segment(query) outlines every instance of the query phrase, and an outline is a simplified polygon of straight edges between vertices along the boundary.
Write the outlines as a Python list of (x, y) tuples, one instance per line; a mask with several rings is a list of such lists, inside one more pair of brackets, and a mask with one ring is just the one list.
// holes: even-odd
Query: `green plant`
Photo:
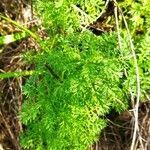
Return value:
[[(150, 17), (150, 12), (149, 10), (150, 6), (150, 2), (148, 1), (141, 1), (134, 2), (129, 0), (127, 4), (125, 0), (121, 5), (125, 11), (126, 16), (125, 16), (128, 23), (129, 28), (131, 32), (130, 32), (134, 46), (134, 48), (137, 58), (139, 70), (140, 80), (141, 96), (141, 100), (144, 100), (148, 98), (149, 92), (149, 68), (148, 70), (150, 63), (149, 64), (150, 52), (150, 47), (149, 42), (150, 38), (149, 31), (150, 24), (149, 23)], [(129, 56), (129, 59), (125, 61), (128, 62), (128, 66), (127, 69), (128, 73), (128, 77), (126, 81), (125, 82), (126, 90), (131, 90), (134, 94), (135, 97), (136, 93), (135, 75), (133, 65), (133, 58), (132, 60)], [(124, 34), (123, 39), (127, 39), (126, 34), (124, 30), (120, 31)], [(130, 55), (129, 52), (131, 51), (126, 51), (126, 55)], [(132, 86), (132, 91), (131, 89)]]
[[(24, 88), (24, 93), (26, 97), (21, 113), (22, 123), (26, 125), (27, 128), (21, 138), (21, 144), (23, 148), (39, 150), (64, 150), (68, 149), (75, 150), (84, 150), (95, 141), (97, 140), (99, 133), (107, 124), (105, 116), (112, 110), (119, 112), (127, 109), (130, 99), (129, 95), (131, 90), (136, 95), (136, 77), (133, 59), (126, 38), (127, 34), (125, 30), (121, 30), (122, 44), (122, 49), (118, 49), (118, 42), (116, 33), (108, 33), (100, 36), (96, 36), (88, 30), (82, 31), (80, 25), (80, 21), (85, 22), (84, 18), (92, 16), (91, 18), (98, 15), (97, 5), (91, 7), (92, 0), (89, 0), (83, 3), (83, 1), (59, 1), (55, 2), (43, 1), (38, 0), (35, 4), (48, 36), (46, 40), (40, 41), (41, 52), (30, 59), (36, 66), (35, 70), (43, 73), (39, 75), (30, 76)], [(134, 39), (135, 45), (138, 51), (138, 64), (141, 68), (148, 69), (149, 62), (145, 61), (149, 59), (149, 47), (147, 50), (148, 41), (144, 44), (145, 38), (149, 39), (149, 35), (144, 33), (141, 37), (140, 45), (136, 44), (137, 37)], [(149, 76), (149, 69), (144, 72), (140, 70), (141, 82), (141, 96), (144, 100), (144, 95), (149, 86), (146, 82)], [(82, 10), (78, 11), (71, 6), (80, 6)], [(89, 13), (87, 16), (83, 13), (81, 11)], [(135, 33), (135, 29), (131, 36), (133, 37)], [(129, 29), (132, 29), (132, 25), (129, 25)], [(146, 53), (142, 52), (145, 47)], [(128, 73), (125, 75), (124, 69)], [(136, 24), (133, 28), (137, 28)], [(146, 64), (142, 64), (144, 60)]]
[[(23, 106), (22, 117), (22, 122), (31, 128), (25, 132), (30, 135), (23, 139), (29, 142), (26, 146), (30, 146), (34, 149), (38, 149), (38, 147), (44, 146), (44, 142), (46, 145), (42, 149), (84, 149), (95, 140), (98, 135), (100, 130), (105, 127), (105, 123), (104, 117), (111, 109), (115, 109), (118, 111), (125, 109), (127, 105), (127, 101), (123, 101), (125, 96), (122, 92), (120, 79), (122, 76), (123, 64), (117, 59), (119, 52), (116, 48), (115, 36), (106, 35), (98, 38), (88, 33), (83, 33), (78, 42), (76, 40), (79, 35), (70, 35), (57, 44), (57, 48), (63, 48), (63, 50), (55, 50), (38, 57), (37, 65), (37, 69), (46, 71), (40, 76), (31, 76), (26, 85), (24, 91), (29, 99), (26, 100)], [(109, 42), (109, 48), (104, 49)], [(38, 141), (38, 145), (35, 145), (36, 141)], [(79, 43), (83, 46), (78, 47)], [(38, 128), (42, 131), (36, 129)], [(76, 44), (74, 44), (75, 40)]]

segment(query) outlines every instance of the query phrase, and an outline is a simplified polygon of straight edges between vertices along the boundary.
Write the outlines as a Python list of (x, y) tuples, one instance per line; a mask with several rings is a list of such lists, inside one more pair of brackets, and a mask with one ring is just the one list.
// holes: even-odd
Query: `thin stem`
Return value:
[(138, 120), (138, 112), (140, 97), (140, 77), (139, 72), (138, 63), (135, 51), (134, 48), (135, 50), (132, 40), (128, 26), (128, 25), (121, 9), (118, 7), (120, 11), (125, 25), (127, 32), (128, 38), (130, 45), (130, 46), (132, 53), (134, 61), (134, 64), (136, 76), (136, 82), (137, 86), (136, 84), (137, 94), (137, 98), (134, 111), (133, 110), (135, 119), (134, 125), (134, 129), (132, 141), (130, 150), (134, 150), (134, 147), (136, 142), (137, 132), (139, 131)]
[(3, 14), (0, 14), (0, 18), (2, 18), (9, 22), (13, 24), (17, 27), (26, 32), (30, 35), (35, 39), (38, 40), (40, 40), (39, 36), (32, 32), (28, 29), (25, 27), (24, 27), (20, 24), (15, 21), (14, 21), (11, 19), (2, 15)]

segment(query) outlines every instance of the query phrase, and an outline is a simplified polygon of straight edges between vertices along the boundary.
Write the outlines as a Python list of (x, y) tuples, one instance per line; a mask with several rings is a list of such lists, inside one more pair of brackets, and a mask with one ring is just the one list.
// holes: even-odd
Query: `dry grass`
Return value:
[[(21, 109), (22, 99), (23, 101), (22, 92), (22, 86), (26, 80), (22, 77), (17, 77), (19, 78), (0, 79), (0, 150), (20, 150), (19, 139), (19, 135), (22, 130), (22, 126), (19, 119), (18, 115)], [(21, 55), (29, 49), (31, 45), (31, 39), (30, 41), (29, 38), (19, 42), (15, 42), (10, 44), (1, 46), (3, 50), (0, 54), (0, 72), (12, 72), (17, 71), (26, 70), (30, 69), (30, 66), (27, 66), (22, 59)], [(23, 11), (23, 8), (28, 5), (25, 3), (20, 3), (23, 1), (18, 2), (17, 0), (12, 1), (8, 0), (4, 0), (0, 1), (0, 13), (10, 17), (12, 19), (21, 23), (25, 23), (29, 20), (23, 16), (24, 9)], [(3, 20), (0, 20), (0, 30), (2, 35), (9, 34), (13, 33), (13, 32), (17, 31), (17, 28), (16, 28), (10, 24), (8, 26), (8, 23)], [(14, 12), (11, 10), (15, 8)], [(11, 3), (11, 5), (7, 4)]]
[[(132, 141), (132, 136), (134, 128), (134, 116), (130, 111), (126, 111), (118, 115), (117, 115), (113, 118), (108, 119), (108, 127), (104, 129), (104, 130), (100, 136), (100, 140), (93, 146), (93, 150), (130, 150), (130, 146)], [(136, 149), (134, 150), (149, 150), (150, 148), (150, 103), (149, 101), (145, 101), (147, 102), (140, 103), (139, 110), (139, 117), (138, 121), (139, 127), (139, 135), (137, 135), (136, 140)], [(142, 137), (142, 146), (139, 139), (139, 138), (140, 137)]]

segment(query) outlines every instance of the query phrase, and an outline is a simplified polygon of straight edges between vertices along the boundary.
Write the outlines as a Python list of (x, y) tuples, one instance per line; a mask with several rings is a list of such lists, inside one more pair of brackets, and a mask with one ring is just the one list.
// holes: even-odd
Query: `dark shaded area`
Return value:
[(94, 33), (96, 35), (100, 35), (107, 32), (111, 32), (115, 30), (113, 23), (112, 25), (107, 23), (107, 21), (109, 17), (113, 17), (114, 15), (114, 11), (115, 5), (113, 1), (109, 1), (108, 5), (107, 6), (105, 11), (98, 17), (96, 21), (91, 24), (90, 24), (87, 26), (85, 27)]
[[(129, 150), (131, 145), (133, 130), (133, 122), (134, 118), (133, 113), (132, 111), (126, 111), (120, 114), (116, 115), (115, 113), (115, 117), (109, 117), (109, 119), (107, 119), (108, 123), (108, 125), (103, 131), (100, 136), (100, 140), (93, 146), (93, 150)], [(139, 120), (138, 118), (139, 124), (139, 136), (137, 136), (136, 141), (137, 145), (136, 149), (143, 150), (149, 150), (150, 148), (150, 101), (146, 101), (142, 103), (140, 103), (139, 110)], [(142, 142), (143, 146), (142, 148), (140, 141), (140, 137), (142, 138)]]

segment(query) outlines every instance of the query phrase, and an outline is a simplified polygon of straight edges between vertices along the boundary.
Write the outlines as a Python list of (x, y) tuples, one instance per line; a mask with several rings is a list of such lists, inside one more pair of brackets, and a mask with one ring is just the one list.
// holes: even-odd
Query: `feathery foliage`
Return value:
[[(118, 48), (117, 33), (108, 33), (100, 36), (96, 36), (88, 30), (81, 30), (81, 22), (87, 23), (88, 18), (96, 18), (103, 7), (103, 1), (95, 1), (91, 0), (85, 1), (78, 1), (72, 0), (66, 1), (60, 0), (56, 2), (44, 0), (38, 0), (35, 4), (38, 13), (42, 21), (48, 35), (47, 39), (40, 41), (41, 52), (33, 57), (29, 58), (32, 63), (36, 64), (35, 70), (43, 73), (39, 75), (34, 75), (29, 78), (24, 88), (24, 93), (27, 97), (23, 105), (21, 116), (22, 118), (22, 123), (26, 125), (27, 128), (21, 138), (21, 143), (23, 148), (37, 150), (68, 150), (86, 150), (90, 144), (97, 140), (99, 133), (106, 125), (105, 115), (114, 110), (118, 112), (127, 109), (129, 103), (129, 92), (130, 90), (136, 93), (136, 77), (132, 55), (128, 45), (126, 29), (120, 31), (122, 39), (122, 49)], [(141, 97), (144, 99), (148, 89), (149, 89), (149, 64), (149, 33), (147, 33), (148, 26), (148, 20), (145, 25), (141, 23), (136, 25), (134, 19), (135, 15), (130, 12), (136, 11), (136, 5), (142, 5), (134, 2), (132, 11), (129, 7), (132, 4), (128, 3), (126, 7), (123, 3), (120, 3), (120, 7), (125, 7), (125, 11), (130, 14), (128, 18), (130, 21), (129, 28), (133, 31), (131, 35), (134, 40), (139, 65), (141, 80)], [(73, 6), (80, 6), (81, 10), (90, 15), (87, 16), (79, 11), (75, 10)], [(137, 35), (136, 31), (143, 25), (144, 25), (143, 34)], [(145, 17), (148, 18), (148, 8)], [(127, 70), (127, 76), (125, 76), (124, 70)], [(147, 5), (142, 7), (147, 7)]]

